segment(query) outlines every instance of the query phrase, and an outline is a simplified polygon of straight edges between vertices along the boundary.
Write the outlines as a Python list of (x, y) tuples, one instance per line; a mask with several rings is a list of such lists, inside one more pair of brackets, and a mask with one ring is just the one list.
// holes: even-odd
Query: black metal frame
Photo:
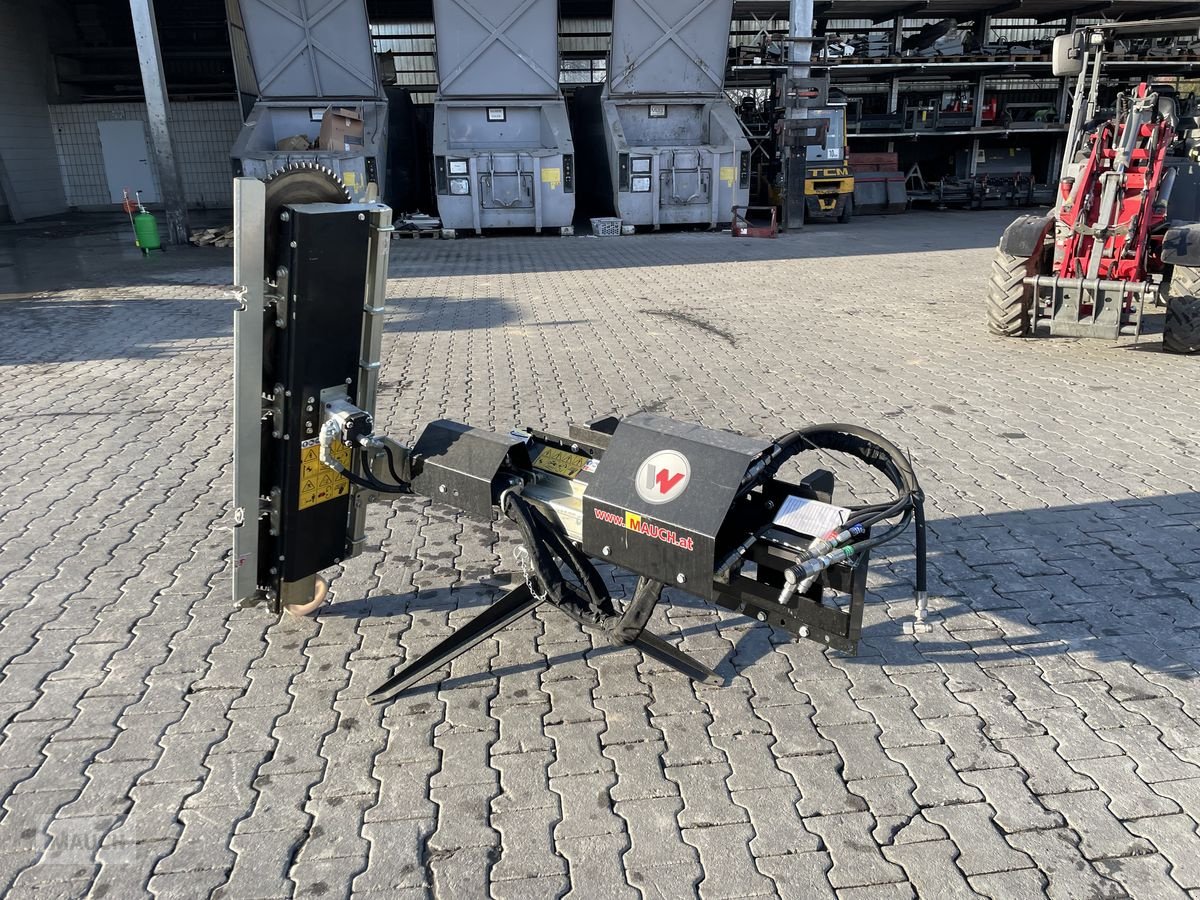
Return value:
[[(420, 658), (407, 662), (369, 696), (376, 703), (395, 697), (539, 605), (550, 601), (585, 627), (619, 644), (631, 645), (693, 679), (715, 684), (723, 680), (709, 667), (644, 629), (666, 585), (838, 650), (854, 653), (861, 633), (869, 544), (844, 562), (817, 561), (818, 576), (793, 593), (788, 582), (820, 552), (814, 538), (775, 524), (777, 512), (790, 496), (829, 503), (835, 487), (832, 473), (818, 469), (795, 485), (776, 478), (776, 468), (805, 446), (854, 452), (857, 445), (831, 440), (823, 429), (854, 435), (853, 426), (822, 426), (797, 432), (780, 443), (639, 413), (623, 419), (610, 417), (571, 427), (566, 437), (536, 431), (497, 433), (442, 419), (428, 425), (411, 451), (370, 435), (342, 436), (348, 444), (356, 437), (353, 483), (370, 490), (408, 489), (488, 521), (499, 507), (516, 522), (531, 560), (526, 580)], [(360, 374), (364, 307), (358, 302), (367, 273), (368, 224), (357, 207), (291, 206), (274, 226), (280, 233), (279, 299), (268, 315), (265, 385), (273, 387), (278, 410), (263, 423), (263, 492), (281, 495), (274, 529), (264, 530), (259, 565), (266, 583), (298, 582), (348, 555), (349, 495), (310, 505), (297, 500), (303, 465), (312, 463), (296, 452), (302, 440), (322, 437), (322, 455), (341, 420), (324, 408), (327, 396), (349, 406)], [(592, 561), (603, 561), (640, 577), (632, 598), (624, 604), (614, 603)], [(688, 475), (679, 491), (668, 497), (659, 454), (679, 454)], [(370, 470), (385, 448), (400, 459), (395, 477), (384, 484)], [(884, 450), (867, 440), (867, 446), (895, 461), (899, 450)], [(869, 530), (859, 526), (855, 539), (869, 540)], [(546, 450), (560, 462), (543, 463)], [(923, 557), (923, 535), (918, 535), (918, 556)]]

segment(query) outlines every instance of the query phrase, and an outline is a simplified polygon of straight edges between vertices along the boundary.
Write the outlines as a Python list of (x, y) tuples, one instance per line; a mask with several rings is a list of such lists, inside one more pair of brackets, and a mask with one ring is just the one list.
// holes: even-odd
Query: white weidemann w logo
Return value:
[(666, 503), (675, 499), (684, 492), (690, 479), (690, 465), (684, 455), (672, 450), (663, 450), (652, 454), (639, 466), (635, 479), (635, 486), (639, 497), (647, 503), (656, 504)]

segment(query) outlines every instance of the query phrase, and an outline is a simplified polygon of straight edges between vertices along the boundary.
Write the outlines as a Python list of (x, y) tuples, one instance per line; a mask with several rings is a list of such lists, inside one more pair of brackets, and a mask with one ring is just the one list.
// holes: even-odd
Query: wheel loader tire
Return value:
[(1037, 274), (1039, 253), (1029, 257), (1014, 256), (997, 249), (994, 255), (987, 291), (986, 302), (988, 329), (994, 334), (1007, 337), (1025, 337), (1032, 331), (1033, 289), (1024, 284), (1024, 278)]
[(1163, 336), (1163, 348), (1165, 352), (1180, 354), (1200, 354), (1200, 268), (1175, 265), (1173, 273), (1170, 294), (1167, 304)]

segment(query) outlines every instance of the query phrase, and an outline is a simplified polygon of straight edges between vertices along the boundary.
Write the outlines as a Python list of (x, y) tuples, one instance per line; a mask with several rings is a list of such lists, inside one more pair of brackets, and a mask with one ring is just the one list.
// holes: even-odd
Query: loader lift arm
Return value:
[(1176, 286), (1184, 286), (1190, 293), (1173, 292), (1168, 301), (1164, 348), (1184, 353), (1192, 343), (1200, 350), (1200, 334), (1178, 334), (1179, 322), (1200, 316), (1181, 316), (1198, 305), (1188, 268), (1200, 264), (1200, 253), (1164, 251), (1164, 245), (1189, 244), (1177, 231), (1188, 224), (1168, 222), (1168, 205), (1180, 171), (1169, 154), (1197, 136), (1183, 127), (1177, 98), (1169, 87), (1142, 82), (1130, 94), (1119, 94), (1114, 115), (1097, 121), (1098, 90), (1106, 41), (1116, 34), (1168, 34), (1200, 31), (1200, 17), (1171, 20), (1106, 23), (1087, 27), (1054, 39), (1054, 74), (1078, 77), (1055, 209), (1048, 217), (1022, 217), (1005, 231), (994, 258), (987, 299), (988, 329), (1002, 336), (1034, 335), (1040, 319), (1048, 320), (1050, 335), (1115, 339), (1122, 334), (1140, 335), (1144, 305)]

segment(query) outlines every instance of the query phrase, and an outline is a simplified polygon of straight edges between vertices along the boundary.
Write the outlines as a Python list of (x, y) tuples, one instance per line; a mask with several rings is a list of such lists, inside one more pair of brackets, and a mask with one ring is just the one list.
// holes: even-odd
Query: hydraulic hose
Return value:
[[(582, 624), (593, 627), (603, 625), (617, 615), (601, 576), (589, 559), (562, 534), (552, 526), (541, 512), (514, 491), (505, 491), (501, 498), (501, 510), (514, 523), (521, 535), (524, 547), (529, 556), (529, 570), (526, 574), (536, 595), (544, 594), (545, 598)], [(577, 578), (582, 591), (563, 577), (558, 562), (566, 566)]]
[[(924, 496), (910, 462), (903, 452), (884, 436), (860, 426), (831, 423), (809, 426), (792, 432), (775, 441), (748, 470), (739, 487), (739, 498), (773, 477), (786, 461), (807, 450), (827, 450), (852, 456), (882, 473), (897, 490), (897, 499), (889, 504), (870, 504), (853, 508), (840, 536), (813, 541), (816, 546), (810, 556), (786, 572), (787, 582), (779, 600), (784, 603), (799, 586), (805, 586), (825, 568), (897, 538), (914, 522), (915, 528), (915, 588), (919, 619), (923, 619), (927, 593), (927, 546), (926, 523), (923, 507)], [(896, 517), (901, 518), (883, 532), (853, 544), (844, 544), (855, 532)], [(734, 553), (723, 566), (729, 566), (740, 554)]]

